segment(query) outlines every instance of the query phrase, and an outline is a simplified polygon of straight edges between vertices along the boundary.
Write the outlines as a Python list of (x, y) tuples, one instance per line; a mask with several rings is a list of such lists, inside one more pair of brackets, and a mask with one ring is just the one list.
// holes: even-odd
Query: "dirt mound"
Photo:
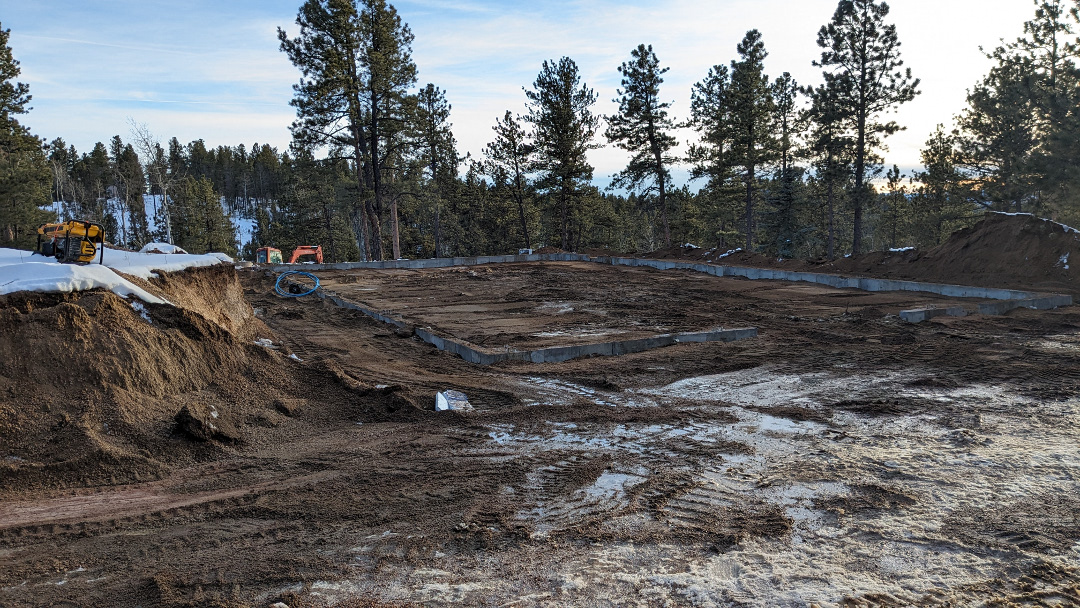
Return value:
[(675, 246), (650, 252), (642, 255), (642, 257), (652, 259), (671, 259), (693, 261), (700, 261), (704, 259), (714, 252), (691, 244), (685, 244), (681, 246)]
[(1076, 292), (1077, 265), (1080, 260), (1080, 233), (1061, 224), (1029, 215), (1011, 215), (992, 213), (974, 226), (954, 233), (945, 243), (913, 258), (910, 263), (912, 269), (927, 280), (994, 286), (1014, 286), (1047, 291)]
[(656, 259), (672, 259), (728, 265), (868, 276), (897, 279), (1075, 294), (1080, 293), (1076, 266), (1080, 263), (1080, 232), (1061, 224), (1025, 214), (989, 213), (974, 226), (956, 232), (943, 244), (928, 250), (879, 251), (833, 260), (780, 260), (758, 253), (737, 250), (724, 254), (711, 250), (677, 247), (646, 254), (641, 257)]
[(0, 297), (0, 489), (13, 490), (119, 483), (158, 477), (172, 464), (199, 461), (246, 445), (257, 446), (287, 432), (288, 420), (274, 403), (289, 402), (296, 417), (378, 419), (412, 409), (406, 398), (372, 389), (326, 363), (296, 361), (281, 347), (269, 348), (255, 344), (256, 336), (276, 343), (275, 335), (252, 313), (231, 265), (190, 269), (147, 282), (160, 294), (183, 307), (145, 304), (101, 290), (61, 294), (21, 292)]
[(553, 254), (566, 253), (565, 251), (559, 248), (552, 246), (547, 246), (534, 250), (534, 254)]
[(983, 220), (968, 228), (955, 232), (942, 244), (926, 251), (872, 252), (861, 256), (842, 259), (828, 264), (840, 272), (911, 280), (1067, 293), (1077, 293), (1075, 264), (1080, 247), (1080, 233), (1059, 223), (1024, 214), (988, 213)]

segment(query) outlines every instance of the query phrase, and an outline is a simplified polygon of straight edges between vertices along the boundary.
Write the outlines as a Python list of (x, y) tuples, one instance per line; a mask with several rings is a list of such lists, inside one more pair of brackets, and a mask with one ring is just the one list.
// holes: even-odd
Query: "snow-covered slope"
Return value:
[(233, 259), (225, 254), (215, 253), (203, 255), (181, 254), (159, 254), (139, 253), (108, 249), (104, 253), (104, 265), (95, 263), (85, 265), (61, 264), (52, 259), (28, 251), (0, 248), (0, 295), (20, 291), (76, 291), (97, 288), (108, 289), (124, 297), (132, 295), (148, 303), (166, 303), (165, 301), (147, 292), (116, 272), (143, 278), (156, 277), (155, 271), (172, 272), (195, 266), (208, 266), (223, 263), (232, 263)]

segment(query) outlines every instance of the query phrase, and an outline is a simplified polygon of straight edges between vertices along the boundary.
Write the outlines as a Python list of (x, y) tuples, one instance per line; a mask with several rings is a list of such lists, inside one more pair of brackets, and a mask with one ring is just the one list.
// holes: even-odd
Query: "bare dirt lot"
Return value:
[[(540, 264), (415, 272), (337, 272), (323, 276), (337, 292), (483, 345), (561, 344), (595, 331), (659, 333), (722, 326), (756, 326), (760, 337), (734, 343), (685, 344), (631, 355), (545, 364), (472, 365), (391, 327), (311, 297), (286, 301), (271, 294), (272, 280), (260, 271), (241, 271), (240, 285), (255, 317), (235, 316), (250, 333), (219, 348), (228, 371), (174, 386), (137, 408), (72, 384), (67, 391), (97, 405), (54, 412), (49, 424), (31, 424), (10, 410), (50, 403), (45, 393), (23, 387), (1, 368), (0, 408), (4, 488), (0, 496), (0, 606), (266, 606), (280, 600), (291, 606), (911, 606), (1080, 606), (1080, 308), (939, 319), (913, 326), (894, 316), (903, 307), (951, 302), (917, 294), (873, 294), (812, 286), (594, 265)], [(74, 428), (93, 438), (117, 477), (46, 474), (57, 467), (44, 454)], [(233, 425), (225, 436), (198, 439), (171, 414), (196, 402), (212, 408)], [(56, 303), (40, 302), (4, 322), (18, 329), (58, 317)], [(434, 393), (447, 388), (463, 391), (472, 410), (434, 413)], [(152, 328), (179, 341), (196, 328), (151, 310)], [(277, 351), (253, 345), (258, 337), (270, 338)]]
[(754, 326), (763, 316), (833, 316), (854, 310), (865, 316), (896, 315), (900, 310), (925, 306), (945, 307), (965, 302), (932, 295), (907, 292), (875, 293), (849, 289), (841, 290), (805, 283), (787, 283), (714, 277), (692, 272), (659, 272), (646, 268), (602, 268), (594, 263), (556, 263), (506, 264), (431, 270), (378, 270), (319, 272), (323, 285), (343, 297), (377, 311), (389, 311), (412, 326), (430, 327), (483, 348), (538, 348), (730, 327)]

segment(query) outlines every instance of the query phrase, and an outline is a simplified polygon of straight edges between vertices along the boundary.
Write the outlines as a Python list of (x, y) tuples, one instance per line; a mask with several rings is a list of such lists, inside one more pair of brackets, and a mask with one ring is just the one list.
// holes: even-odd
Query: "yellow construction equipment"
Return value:
[(103, 263), (105, 229), (99, 223), (82, 220), (71, 220), (65, 222), (44, 224), (37, 229), (37, 252), (48, 257), (53, 257), (61, 263), (71, 263), (84, 264), (92, 262), (100, 248), (101, 254), (98, 263)]

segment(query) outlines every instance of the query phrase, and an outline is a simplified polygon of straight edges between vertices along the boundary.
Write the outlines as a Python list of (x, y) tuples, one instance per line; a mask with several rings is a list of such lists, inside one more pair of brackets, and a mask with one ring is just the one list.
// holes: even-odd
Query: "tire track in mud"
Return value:
[(167, 487), (146, 486), (73, 497), (60, 498), (44, 501), (30, 501), (8, 502), (0, 506), (0, 529), (4, 529), (62, 523), (67, 524), (122, 519), (227, 500), (249, 494), (288, 489), (323, 482), (339, 476), (341, 472), (320, 472), (285, 480), (255, 484), (223, 490), (190, 494), (177, 494), (169, 491)]

